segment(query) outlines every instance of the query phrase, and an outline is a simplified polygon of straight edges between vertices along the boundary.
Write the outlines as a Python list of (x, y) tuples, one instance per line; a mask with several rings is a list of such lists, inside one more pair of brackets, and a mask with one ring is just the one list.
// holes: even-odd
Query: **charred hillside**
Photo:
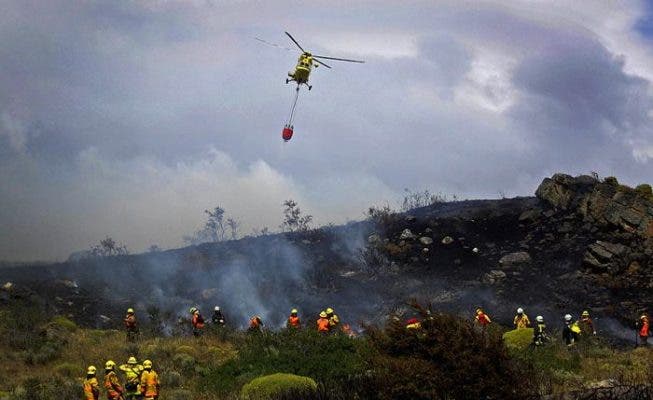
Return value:
[(633, 189), (618, 184), (615, 178), (601, 180), (588, 176), (573, 177), (559, 174), (544, 180), (533, 197), (498, 200), (477, 200), (434, 204), (405, 213), (373, 210), (370, 220), (304, 232), (277, 234), (139, 255), (88, 259), (44, 266), (28, 266), (0, 269), (0, 281), (14, 283), (0, 291), (0, 302), (11, 302), (18, 298), (30, 298), (54, 314), (64, 314), (90, 326), (118, 327), (125, 307), (134, 305), (144, 315), (155, 313), (171, 321), (185, 314), (192, 304), (206, 310), (216, 304), (223, 306), (232, 325), (243, 326), (251, 314), (261, 314), (270, 327), (281, 326), (289, 309), (297, 306), (305, 316), (332, 305), (348, 322), (379, 321), (390, 311), (402, 312), (409, 298), (432, 304), (436, 308), (468, 316), (476, 306), (484, 306), (498, 321), (509, 324), (517, 306), (556, 322), (565, 313), (577, 314), (588, 308), (598, 320), (599, 331), (615, 336), (622, 335), (623, 325), (635, 320), (636, 314), (647, 309), (653, 297), (653, 197), (646, 185)]

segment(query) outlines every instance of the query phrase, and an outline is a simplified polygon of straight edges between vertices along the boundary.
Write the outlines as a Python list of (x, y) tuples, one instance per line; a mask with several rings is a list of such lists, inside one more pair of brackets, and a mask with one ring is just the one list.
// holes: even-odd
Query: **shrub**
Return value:
[(168, 388), (177, 388), (181, 386), (182, 382), (182, 377), (180, 373), (176, 371), (171, 371), (161, 376), (161, 379), (164, 386)]
[(195, 358), (185, 353), (178, 353), (173, 356), (173, 361), (175, 365), (179, 368), (179, 370), (186, 374), (194, 372), (196, 362)]
[(74, 364), (70, 363), (62, 363), (54, 366), (54, 371), (61, 376), (69, 378), (77, 377), (83, 375), (84, 371)]
[(653, 190), (650, 184), (639, 184), (635, 189), (636, 192), (643, 197), (651, 199), (652, 197), (653, 199)]
[(63, 316), (55, 316), (52, 320), (51, 322), (55, 327), (63, 329), (69, 332), (73, 332), (77, 330), (77, 326), (74, 322), (67, 318)]
[(309, 395), (317, 391), (317, 383), (311, 378), (291, 374), (279, 373), (269, 375), (257, 378), (242, 387), (241, 394), (241, 398), (249, 400), (258, 400), (273, 399), (281, 395), (287, 394), (291, 392), (295, 395)]
[(525, 329), (517, 329), (504, 333), (503, 336), (504, 342), (509, 349), (523, 350), (527, 348), (532, 343), (533, 337), (533, 328), (527, 328)]
[(173, 390), (165, 393), (166, 399), (173, 400), (193, 400), (194, 398), (193, 394), (194, 393), (189, 390), (180, 389), (176, 390)]

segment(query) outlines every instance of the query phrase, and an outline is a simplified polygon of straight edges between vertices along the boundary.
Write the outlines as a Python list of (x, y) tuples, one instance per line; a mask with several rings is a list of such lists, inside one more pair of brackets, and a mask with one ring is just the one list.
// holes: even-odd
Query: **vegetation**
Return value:
[(311, 222), (313, 218), (312, 215), (302, 215), (302, 211), (294, 200), (291, 199), (284, 201), (283, 206), (285, 207), (283, 212), (284, 218), (281, 227), (282, 230), (288, 232), (304, 232), (309, 230)]
[(543, 347), (531, 348), (526, 345), (533, 332), (504, 332), (498, 325), (484, 330), (472, 323), (446, 314), (432, 313), (416, 304), (410, 313), (422, 321), (421, 328), (413, 330), (405, 328), (406, 315), (390, 317), (383, 328), (367, 326), (362, 336), (354, 338), (339, 334), (322, 335), (310, 329), (249, 334), (227, 330), (208, 330), (203, 337), (164, 337), (152, 332), (134, 344), (126, 343), (124, 331), (84, 329), (62, 316), (48, 317), (40, 305), (17, 300), (0, 307), (0, 375), (4, 377), (0, 385), (0, 398), (12, 400), (40, 400), (81, 398), (81, 380), (88, 365), (96, 365), (102, 380), (102, 366), (108, 358), (122, 364), (132, 354), (140, 360), (151, 359), (162, 380), (162, 398), (204, 400), (247, 398), (254, 399), (389, 399), (404, 398), (419, 399), (484, 398), (518, 399), (545, 393), (568, 393), (608, 379), (651, 394), (648, 386), (653, 378), (653, 349), (641, 349), (618, 351), (599, 341), (582, 341), (571, 350), (557, 340)]
[(241, 391), (241, 398), (248, 400), (264, 400), (278, 397), (285, 394), (299, 394), (309, 396), (317, 392), (317, 384), (313, 379), (291, 374), (278, 373), (253, 379), (250, 383), (244, 385)]

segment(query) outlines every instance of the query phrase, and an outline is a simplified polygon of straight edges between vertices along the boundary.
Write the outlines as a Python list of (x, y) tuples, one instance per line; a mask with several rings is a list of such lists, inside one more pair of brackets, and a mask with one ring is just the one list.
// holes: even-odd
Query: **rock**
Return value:
[(422, 253), (427, 254), (429, 251), (429, 249), (427, 248), (423, 248), (422, 251)]
[(508, 267), (519, 266), (530, 263), (532, 260), (530, 255), (526, 252), (522, 251), (523, 252), (517, 252), (508, 254), (504, 256), (499, 260), (499, 264), (503, 267), (508, 268)]
[(449, 236), (445, 236), (442, 240), (441, 243), (445, 245), (449, 245), (449, 244), (453, 243), (454, 239), (453, 238)]
[(433, 243), (433, 239), (429, 237), (424, 236), (419, 239), (419, 240), (422, 245), (428, 246), (432, 244)]
[(542, 210), (538, 208), (532, 208), (534, 209), (527, 210), (522, 213), (519, 217), (519, 221), (522, 222), (528, 221), (529, 222), (536, 221), (541, 215), (542, 214)]
[(599, 259), (605, 261), (611, 260), (614, 256), (619, 257), (623, 256), (628, 249), (626, 246), (619, 244), (601, 241), (596, 242), (588, 246), (588, 250)]
[(13, 284), (12, 282), (7, 282), (1, 287), (5, 290), (8, 291), (12, 289), (14, 285)]
[(572, 232), (574, 229), (571, 223), (567, 221), (565, 221), (562, 225), (558, 227), (557, 231), (560, 233), (565, 233)]
[(102, 323), (106, 324), (110, 322), (111, 322), (111, 318), (105, 315), (99, 315), (99, 317)]
[(405, 221), (406, 219), (406, 222), (412, 223), (416, 221), (416, 217), (411, 215), (407, 215), (409, 216), (406, 216)]
[(404, 229), (401, 234), (399, 238), (401, 240), (410, 240), (415, 239), (415, 236), (410, 229)]
[(484, 274), (482, 281), (485, 283), (492, 284), (498, 283), (507, 277), (506, 273), (500, 270), (492, 270), (488, 273)]
[(373, 234), (371, 234), (367, 239), (369, 244), (376, 244), (380, 242), (381, 242), (381, 238), (379, 234), (375, 233)]

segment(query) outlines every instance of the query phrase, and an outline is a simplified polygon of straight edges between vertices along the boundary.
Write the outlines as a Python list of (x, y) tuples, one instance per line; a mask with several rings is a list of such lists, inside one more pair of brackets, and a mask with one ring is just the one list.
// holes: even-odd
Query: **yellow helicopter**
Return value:
[[(298, 86), (305, 83), (309, 90), (313, 87), (308, 84), (309, 77), (313, 67), (317, 68), (320, 65), (330, 69), (331, 67), (319, 59), (324, 59), (349, 62), (362, 63), (365, 61), (317, 55), (314, 55), (309, 52), (304, 50), (294, 37), (290, 33), (286, 32), (285, 33), (295, 44), (302, 52), (299, 57), (294, 71), (288, 73), (289, 78), (286, 79), (286, 83), (292, 82), (296, 82)], [(275, 47), (284, 48), (287, 50), (292, 50), (257, 38), (256, 39), (262, 42)]]

